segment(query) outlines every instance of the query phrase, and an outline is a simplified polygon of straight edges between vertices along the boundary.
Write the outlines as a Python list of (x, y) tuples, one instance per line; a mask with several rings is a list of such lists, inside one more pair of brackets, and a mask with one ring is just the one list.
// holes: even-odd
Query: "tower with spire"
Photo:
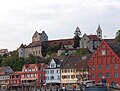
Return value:
[(97, 30), (96, 30), (98, 38), (102, 40), (102, 30), (100, 26), (100, 25), (99, 23)]

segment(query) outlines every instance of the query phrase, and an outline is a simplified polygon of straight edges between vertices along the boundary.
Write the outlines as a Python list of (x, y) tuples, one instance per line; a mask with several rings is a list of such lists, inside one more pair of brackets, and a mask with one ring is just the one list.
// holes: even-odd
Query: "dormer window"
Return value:
[(57, 65), (57, 67), (60, 67), (60, 65)]
[(53, 62), (51, 65), (51, 68), (55, 68), (55, 64)]

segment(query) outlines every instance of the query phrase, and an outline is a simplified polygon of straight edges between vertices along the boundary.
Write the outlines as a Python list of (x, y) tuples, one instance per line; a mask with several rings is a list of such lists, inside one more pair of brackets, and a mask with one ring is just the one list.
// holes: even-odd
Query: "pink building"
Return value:
[(35, 87), (36, 85), (36, 88), (39, 88), (44, 84), (45, 80), (45, 71), (46, 65), (43, 63), (39, 63), (37, 64), (25, 64), (22, 69), (21, 80), (22, 86), (26, 87), (24, 86), (29, 87), (29, 86), (32, 87), (32, 86)]
[(9, 81), (9, 88), (12, 89), (17, 89), (19, 87), (20, 89), (21, 85), (21, 71), (17, 71), (11, 75)]

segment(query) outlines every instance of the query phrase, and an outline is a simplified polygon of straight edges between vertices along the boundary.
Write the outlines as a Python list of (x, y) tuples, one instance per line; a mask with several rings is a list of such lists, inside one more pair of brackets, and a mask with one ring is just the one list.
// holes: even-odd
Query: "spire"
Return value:
[(98, 27), (96, 31), (97, 33), (97, 35), (99, 39), (102, 39), (102, 30), (100, 26), (100, 24), (98, 24)]
[(98, 30), (102, 30), (100, 26), (100, 25), (99, 23), (97, 31)]

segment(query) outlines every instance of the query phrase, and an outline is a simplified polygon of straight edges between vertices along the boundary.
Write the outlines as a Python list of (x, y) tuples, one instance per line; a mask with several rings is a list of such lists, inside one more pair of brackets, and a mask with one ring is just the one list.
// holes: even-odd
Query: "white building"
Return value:
[(87, 48), (92, 52), (94, 52), (97, 48), (101, 42), (102, 38), (102, 30), (99, 24), (96, 32), (98, 34), (96, 35), (91, 35), (93, 34), (90, 35), (84, 34), (81, 39), (80, 42), (80, 48)]
[(60, 84), (61, 81), (60, 77), (61, 73), (60, 72), (60, 68), (62, 61), (63, 60), (56, 59), (52, 58), (54, 59), (51, 59), (49, 63), (48, 64), (48, 65), (46, 69), (46, 84), (50, 84), (55, 83), (56, 84)]

